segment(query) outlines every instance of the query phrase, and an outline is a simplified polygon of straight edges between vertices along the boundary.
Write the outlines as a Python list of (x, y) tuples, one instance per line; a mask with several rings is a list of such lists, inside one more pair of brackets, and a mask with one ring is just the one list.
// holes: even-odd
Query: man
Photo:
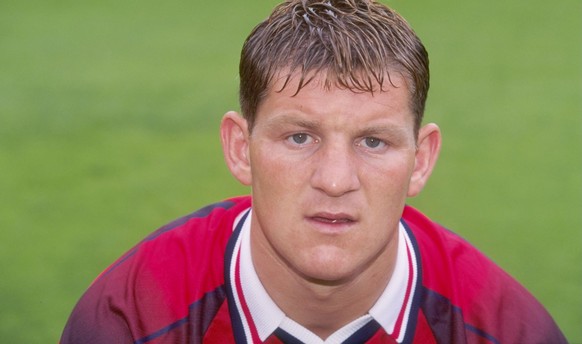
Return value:
[(404, 204), (407, 198), (415, 196), (423, 189), (437, 160), (442, 139), (436, 124), (421, 125), (429, 83), (428, 57), (424, 47), (405, 21), (386, 6), (366, 0), (299, 0), (282, 3), (269, 18), (256, 27), (243, 46), (240, 68), (240, 97), (242, 116), (228, 111), (221, 124), (221, 136), (226, 162), (233, 175), (243, 184), (252, 186), (252, 197), (240, 197), (212, 205), (159, 229), (106, 270), (92, 285), (75, 308), (62, 336), (62, 343), (364, 343), (560, 343), (566, 341), (551, 317), (527, 291), (469, 244)]

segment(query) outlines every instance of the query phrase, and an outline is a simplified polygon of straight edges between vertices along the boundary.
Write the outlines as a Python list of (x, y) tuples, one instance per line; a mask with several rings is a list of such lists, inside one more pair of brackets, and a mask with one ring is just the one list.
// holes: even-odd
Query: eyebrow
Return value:
[(289, 114), (282, 114), (272, 119), (265, 124), (269, 127), (275, 127), (283, 125), (291, 125), (296, 126), (310, 130), (315, 130), (321, 126), (321, 123), (318, 121), (308, 120), (297, 118), (296, 116)]
[(361, 131), (363, 136), (385, 135), (388, 136), (406, 136), (406, 129), (398, 126), (371, 126), (365, 128)]

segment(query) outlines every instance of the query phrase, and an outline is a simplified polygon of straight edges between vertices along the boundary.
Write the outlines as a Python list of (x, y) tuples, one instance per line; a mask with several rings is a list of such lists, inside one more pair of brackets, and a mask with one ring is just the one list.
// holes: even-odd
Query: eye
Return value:
[(361, 139), (362, 140), (357, 143), (358, 146), (362, 146), (369, 149), (377, 149), (382, 148), (386, 146), (386, 143), (380, 139), (379, 139), (375, 137), (366, 137)]
[(287, 141), (295, 145), (302, 145), (311, 143), (315, 141), (311, 136), (305, 133), (296, 133), (287, 137)]
[(376, 148), (382, 144), (381, 140), (378, 139), (373, 137), (368, 137), (364, 139), (365, 145), (370, 148)]

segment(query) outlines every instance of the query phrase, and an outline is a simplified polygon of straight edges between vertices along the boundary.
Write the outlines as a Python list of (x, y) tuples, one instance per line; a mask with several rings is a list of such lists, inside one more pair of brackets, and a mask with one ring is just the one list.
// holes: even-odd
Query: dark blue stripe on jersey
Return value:
[(404, 220), (401, 220), (402, 223), (410, 240), (416, 260), (416, 269), (417, 275), (416, 280), (416, 284), (413, 288), (414, 292), (412, 296), (412, 300), (410, 312), (408, 316), (408, 322), (405, 334), (402, 341), (402, 344), (412, 343), (416, 329), (418, 314), (421, 307), (423, 296), (423, 292), (422, 282), (423, 278), (422, 263), (419, 246), (413, 233)]
[(137, 247), (127, 253), (115, 263), (109, 267), (109, 269), (104, 272), (99, 278), (99, 279), (106, 275), (107, 275), (114, 270), (137, 252)]
[(464, 327), (464, 323), (461, 309), (451, 304), (447, 298), (432, 290), (423, 287), (424, 293), (424, 299), (422, 308), (427, 321), (438, 343), (461, 343), (465, 342)]
[(236, 243), (240, 235), (244, 223), (250, 211), (247, 211), (242, 218), (241, 218), (228, 242), (225, 254), (225, 261), (224, 276), (226, 287), (226, 293), (229, 306), (229, 310), (234, 338), (236, 343), (242, 344), (246, 343), (246, 338), (243, 326), (242, 320), (239, 315), (234, 296), (232, 291), (237, 287), (232, 284), (236, 282), (231, 280), (230, 275), (232, 258), (235, 253), (234, 251)]
[(382, 326), (375, 320), (371, 320), (361, 328), (358, 330), (342, 343), (345, 344), (358, 344), (363, 343), (369, 340)]
[[(191, 305), (189, 310), (190, 318), (189, 322), (191, 327), (189, 331), (193, 331), (197, 335), (192, 337), (191, 343), (200, 344), (203, 342), (203, 337), (219, 310), (222, 304), (225, 302), (226, 296), (225, 286), (223, 285), (208, 293), (200, 300)], [(184, 338), (188, 338), (187, 334)]]
[(235, 203), (231, 201), (224, 201), (218, 203), (212, 204), (200, 209), (195, 212), (180, 218), (160, 228), (153, 233), (149, 236), (145, 238), (145, 242), (146, 241), (152, 240), (164, 233), (182, 225), (194, 218), (202, 218), (206, 217), (212, 213), (212, 211), (218, 208), (224, 209), (228, 209), (234, 205)]
[(305, 344), (292, 335), (280, 328), (277, 328), (274, 333), (275, 336), (285, 344)]
[[(151, 234), (141, 242), (150, 241), (156, 238), (162, 234), (171, 230), (186, 223), (191, 219), (196, 218), (203, 218), (207, 216), (214, 210), (218, 208), (224, 209), (228, 209), (236, 204), (231, 201), (222, 201), (224, 202), (215, 203), (200, 209), (190, 214), (180, 218), (160, 228)], [(105, 271), (101, 277), (107, 275), (117, 267), (125, 262), (129, 258), (134, 255), (139, 248), (140, 243), (114, 264), (106, 271)]]
[(188, 318), (184, 318), (152, 334), (145, 337), (134, 342), (136, 344), (141, 344), (146, 343), (159, 337), (173, 330), (186, 324), (188, 320)]
[[(134, 342), (136, 344), (143, 344), (160, 337), (172, 331), (181, 331), (184, 335), (177, 335), (172, 337), (177, 338), (191, 338), (191, 343), (201, 344), (204, 336), (211, 322), (216, 315), (226, 296), (224, 286), (220, 286), (214, 290), (206, 293), (201, 299), (190, 305), (188, 316), (177, 321), (153, 333)], [(188, 324), (190, 326), (183, 326)]]
[(438, 342), (449, 343), (461, 343), (465, 342), (465, 330), (468, 330), (484, 338), (493, 343), (498, 344), (499, 342), (496, 338), (482, 330), (475, 327), (464, 322), (462, 311), (459, 307), (453, 305), (448, 298), (434, 291), (424, 287), (424, 298), (422, 306), (426, 319)]
[(486, 339), (495, 344), (500, 344), (500, 343), (496, 338), (482, 330), (475, 327), (471, 325), (467, 324), (465, 324), (465, 328), (470, 331)]

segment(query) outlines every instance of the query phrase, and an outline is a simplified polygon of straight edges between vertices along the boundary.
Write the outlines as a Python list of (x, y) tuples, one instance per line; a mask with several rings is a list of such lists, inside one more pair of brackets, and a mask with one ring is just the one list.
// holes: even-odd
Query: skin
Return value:
[(221, 124), (221, 137), (227, 164), (235, 177), (242, 183), (252, 187), (253, 201), (253, 214), (251, 226), (251, 248), (254, 266), (261, 280), (271, 297), (288, 316), (324, 339), (336, 330), (368, 311), (385, 288), (393, 271), (398, 244), (398, 224), (407, 198), (417, 195), (421, 191), (432, 171), (440, 149), (440, 131), (435, 124), (427, 124), (415, 137), (409, 94), (404, 78), (395, 72), (391, 79), (396, 87), (384, 85), (384, 91), (371, 94), (335, 88), (324, 89), (322, 79), (316, 78), (296, 95), (296, 77), (279, 93), (283, 81), (277, 80), (259, 107), (254, 127), (250, 133), (246, 121), (235, 112), (226, 113)]

